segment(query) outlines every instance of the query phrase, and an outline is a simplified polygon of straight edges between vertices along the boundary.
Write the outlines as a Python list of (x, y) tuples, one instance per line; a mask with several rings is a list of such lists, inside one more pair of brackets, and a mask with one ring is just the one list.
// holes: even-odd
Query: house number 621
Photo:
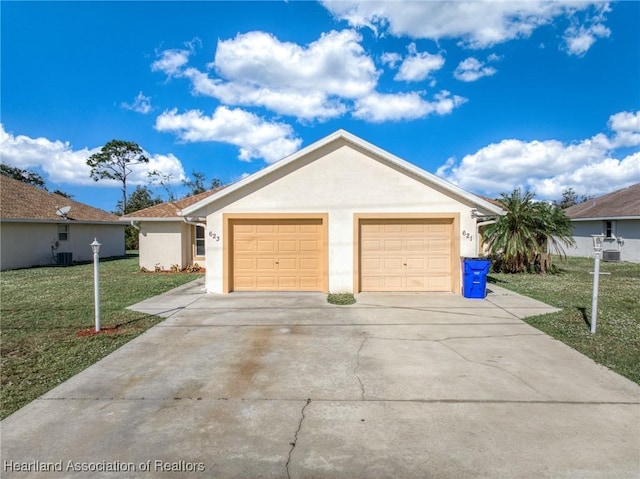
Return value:
[(220, 236), (215, 233), (211, 231), (209, 232), (209, 236), (217, 242), (221, 241), (220, 240)]

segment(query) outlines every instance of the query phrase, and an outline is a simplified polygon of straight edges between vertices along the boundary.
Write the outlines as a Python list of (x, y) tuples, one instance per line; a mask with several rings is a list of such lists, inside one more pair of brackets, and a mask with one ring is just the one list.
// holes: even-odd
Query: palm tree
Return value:
[(563, 245), (570, 246), (573, 242), (571, 223), (562, 210), (555, 206), (540, 202), (534, 201), (534, 194), (530, 192), (522, 193), (518, 187), (510, 194), (503, 193), (499, 201), (506, 214), (498, 218), (496, 222), (485, 229), (484, 236), (486, 242), (492, 255), (497, 258), (497, 266), (499, 270), (511, 273), (517, 273), (527, 271), (548, 272), (552, 267), (550, 249), (557, 254), (565, 255)]

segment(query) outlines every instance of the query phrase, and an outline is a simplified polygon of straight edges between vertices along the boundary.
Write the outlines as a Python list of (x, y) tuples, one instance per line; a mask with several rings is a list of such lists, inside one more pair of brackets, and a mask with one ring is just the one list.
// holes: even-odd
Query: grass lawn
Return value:
[(125, 307), (200, 277), (201, 274), (170, 273), (154, 274), (138, 272), (138, 257), (100, 262), (101, 326), (111, 334), (77, 336), (79, 331), (94, 327), (93, 264), (65, 267), (48, 267), (2, 272), (0, 282), (1, 386), (0, 419), (5, 417), (105, 356), (159, 322), (161, 318), (126, 310)]
[(527, 318), (526, 322), (581, 352), (595, 361), (640, 384), (640, 264), (626, 263), (601, 263), (601, 271), (609, 274), (600, 276), (597, 327), (596, 335), (589, 333), (593, 284), (593, 274), (594, 260), (586, 258), (571, 258), (562, 262), (555, 258), (555, 264), (561, 269), (557, 275), (537, 275), (533, 274), (515, 275), (491, 273), (487, 281), (563, 309), (557, 313)]

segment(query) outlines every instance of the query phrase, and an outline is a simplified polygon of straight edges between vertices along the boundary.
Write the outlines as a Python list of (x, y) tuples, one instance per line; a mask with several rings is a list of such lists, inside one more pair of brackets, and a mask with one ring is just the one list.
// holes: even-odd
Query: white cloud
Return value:
[[(471, 48), (484, 48), (500, 43), (518, 38), (528, 38), (536, 28), (550, 23), (558, 17), (570, 17), (578, 11), (586, 11), (586, 22), (590, 22), (593, 15), (600, 17), (603, 11), (608, 11), (608, 6), (600, 1), (580, 2), (569, 0), (548, 1), (544, 0), (518, 1), (467, 1), (445, 2), (402, 0), (391, 2), (384, 2), (341, 0), (326, 0), (322, 3), (335, 17), (345, 20), (353, 27), (369, 27), (379, 34), (389, 33), (398, 37), (422, 38), (436, 40), (447, 38), (460, 38), (462, 44)], [(597, 36), (596, 32), (591, 32), (593, 36)]]
[(144, 114), (148, 114), (152, 110), (151, 103), (151, 98), (144, 95), (142, 91), (140, 91), (131, 104), (124, 102), (121, 105), (121, 107), (127, 110), (134, 111), (138, 113)]
[(475, 153), (466, 156), (458, 163), (450, 158), (436, 173), (466, 189), (494, 196), (519, 186), (534, 191), (542, 199), (556, 199), (561, 197), (563, 191), (571, 187), (579, 194), (599, 195), (636, 182), (640, 176), (640, 153), (636, 152), (620, 159), (613, 156), (618, 146), (640, 146), (640, 112), (634, 113), (623, 112), (610, 116), (609, 125), (614, 134), (610, 136), (600, 133), (576, 143), (568, 144), (555, 140), (525, 142), (517, 139), (508, 139), (483, 147)]
[(387, 121), (413, 120), (426, 117), (432, 114), (443, 115), (451, 113), (453, 109), (463, 104), (467, 100), (456, 95), (452, 95), (447, 91), (443, 90), (434, 96), (434, 101), (427, 101), (417, 92), (389, 94), (374, 93), (356, 101), (356, 106), (353, 116), (368, 121), (376, 123)]
[(454, 72), (454, 77), (459, 80), (466, 82), (472, 82), (486, 76), (491, 76), (495, 74), (497, 70), (495, 68), (487, 66), (482, 62), (473, 57), (470, 57), (462, 61), (461, 61)]
[(239, 159), (246, 161), (250, 161), (255, 158), (261, 158), (270, 163), (274, 162), (296, 151), (301, 146), (301, 140), (295, 137), (295, 133), (289, 125), (282, 123), (271, 123), (253, 114), (240, 109), (232, 109), (222, 106), (217, 108), (211, 116), (204, 115), (201, 111), (192, 110), (179, 114), (176, 109), (166, 111), (157, 118), (155, 128), (159, 131), (176, 133), (184, 141), (190, 142), (211, 141), (223, 142), (237, 146), (240, 150)]
[(400, 54), (396, 53), (383, 53), (381, 57), (381, 62), (388, 65), (392, 68), (396, 68), (398, 64), (402, 62), (402, 57)]
[(610, 36), (611, 30), (604, 25), (605, 17), (605, 13), (609, 12), (610, 8), (608, 3), (601, 3), (596, 8), (596, 13), (587, 16), (581, 25), (577, 17), (572, 17), (572, 24), (565, 30), (563, 38), (565, 50), (571, 55), (584, 56), (598, 38), (606, 38)]
[(634, 113), (630, 112), (622, 112), (611, 116), (608, 125), (611, 130), (615, 132), (615, 135), (612, 141), (612, 148), (625, 147), (640, 146), (640, 111)]
[(324, 120), (341, 116), (348, 110), (343, 101), (367, 95), (375, 89), (379, 75), (374, 63), (360, 44), (361, 36), (352, 30), (326, 32), (317, 40), (305, 46), (289, 42), (283, 42), (271, 34), (259, 31), (238, 34), (235, 38), (218, 41), (214, 61), (208, 65), (213, 74), (187, 66), (190, 50), (168, 50), (160, 53), (160, 58), (151, 66), (154, 71), (162, 71), (172, 77), (182, 77), (190, 79), (194, 93), (215, 98), (227, 105), (264, 107), (278, 114), (290, 115), (305, 120)]
[[(159, 54), (160, 58), (153, 68), (174, 77), (181, 77), (190, 81), (193, 94), (216, 98), (226, 107), (209, 118), (196, 110), (178, 115), (177, 110), (166, 112), (157, 119), (156, 128), (177, 133), (184, 141), (220, 141), (216, 125), (216, 116), (232, 112), (250, 114), (241, 110), (233, 110), (232, 106), (264, 108), (275, 114), (292, 116), (303, 121), (321, 121), (341, 117), (350, 112), (354, 117), (373, 122), (407, 120), (426, 117), (430, 114), (446, 114), (467, 100), (447, 92), (436, 94), (431, 102), (422, 98), (422, 92), (406, 92), (395, 94), (384, 94), (376, 90), (380, 74), (371, 58), (360, 44), (362, 37), (354, 30), (324, 32), (316, 41), (303, 46), (294, 43), (281, 41), (272, 34), (259, 31), (248, 32), (226, 40), (219, 40), (213, 62), (209, 63), (207, 72), (188, 65), (189, 50), (171, 50)], [(406, 58), (394, 53), (385, 53), (381, 58), (381, 63), (400, 68), (395, 79), (409, 81), (422, 81), (443, 66), (445, 61), (442, 56), (418, 51), (412, 42), (408, 47), (409, 52)], [(291, 145), (299, 144), (288, 127), (282, 130), (281, 146), (277, 151), (291, 151)], [(262, 157), (263, 147), (249, 147), (243, 158), (263, 157), (269, 161), (276, 161), (275, 153)], [(244, 137), (242, 124), (238, 123), (237, 137)], [(248, 142), (244, 139), (231, 142), (242, 147)], [(251, 124), (257, 124), (257, 116), (251, 115)], [(284, 126), (260, 120), (261, 124)], [(435, 87), (435, 79), (429, 84)]]
[[(4, 163), (24, 169), (41, 169), (46, 175), (45, 179), (54, 183), (61, 183), (83, 185), (119, 186), (118, 181), (102, 180), (96, 184), (90, 177), (90, 169), (86, 163), (87, 158), (93, 154), (99, 152), (101, 147), (74, 150), (69, 142), (53, 141), (46, 138), (33, 138), (23, 135), (15, 135), (4, 130), (4, 126), (0, 123), (0, 156)], [(128, 179), (128, 184), (148, 184), (147, 173), (153, 170), (159, 170), (166, 174), (170, 174), (177, 179), (182, 179), (184, 175), (182, 164), (173, 154), (165, 155), (152, 155), (145, 153), (150, 160), (149, 164), (135, 166), (134, 171)]]
[(191, 50), (179, 49), (169, 49), (161, 52), (158, 59), (152, 63), (151, 68), (152, 71), (159, 71), (164, 73), (170, 77), (175, 76), (180, 74), (182, 68), (188, 63), (189, 57), (193, 52)]
[(427, 52), (417, 52), (415, 43), (411, 43), (408, 47), (409, 53), (400, 66), (399, 70), (394, 79), (400, 81), (412, 82), (425, 80), (431, 73), (440, 69), (444, 66), (445, 62), (444, 58), (440, 55), (436, 54), (430, 54)]
[(598, 38), (605, 38), (609, 36), (611, 32), (608, 28), (600, 24), (596, 24), (588, 27), (581, 26), (568, 28), (565, 32), (564, 39), (568, 53), (577, 56), (583, 56), (588, 51)]

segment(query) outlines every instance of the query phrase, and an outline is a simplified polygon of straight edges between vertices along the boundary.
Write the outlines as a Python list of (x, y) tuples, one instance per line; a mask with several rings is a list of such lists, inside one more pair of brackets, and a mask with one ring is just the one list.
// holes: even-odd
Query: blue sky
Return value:
[(119, 184), (91, 181), (85, 159), (111, 139), (134, 141), (146, 151), (152, 162), (132, 175), (131, 184), (146, 184), (148, 168), (172, 176), (176, 195), (185, 193), (179, 182), (195, 170), (229, 184), (341, 128), (474, 193), (495, 197), (518, 186), (533, 191), (542, 199), (559, 199), (566, 187), (587, 195), (603, 194), (640, 181), (640, 2), (516, 1), (507, 2), (294, 2), (1, 2), (1, 106), (0, 153), (4, 163), (41, 172), (50, 190), (60, 189), (74, 195), (74, 199), (111, 211), (120, 197)]

